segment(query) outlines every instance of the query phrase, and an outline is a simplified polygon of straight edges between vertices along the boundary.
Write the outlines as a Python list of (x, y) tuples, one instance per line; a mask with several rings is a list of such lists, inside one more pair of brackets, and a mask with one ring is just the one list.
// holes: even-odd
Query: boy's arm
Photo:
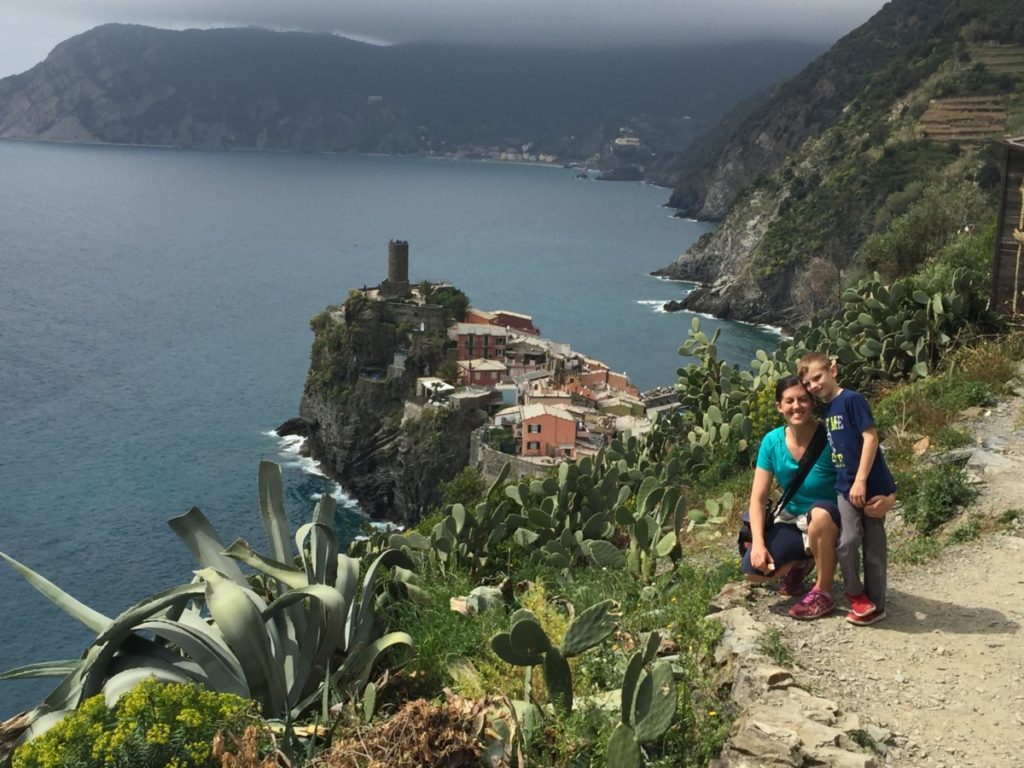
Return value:
[(878, 450), (879, 442), (877, 431), (874, 426), (868, 426), (862, 433), (863, 443), (860, 458), (856, 475), (850, 489), (849, 499), (852, 505), (858, 508), (863, 508), (866, 502), (867, 486), (867, 480)]

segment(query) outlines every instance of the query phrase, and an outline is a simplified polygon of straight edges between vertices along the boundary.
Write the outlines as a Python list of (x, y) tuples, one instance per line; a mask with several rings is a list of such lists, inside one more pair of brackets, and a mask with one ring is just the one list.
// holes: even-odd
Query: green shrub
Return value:
[(102, 695), (94, 696), (48, 731), (17, 749), (12, 760), (12, 768), (97, 768), (109, 766), (139, 768), (193, 768), (216, 765), (211, 756), (211, 742), (218, 731), (242, 732), (246, 723), (255, 715), (255, 703), (233, 695), (213, 693), (197, 685), (164, 684), (152, 679), (141, 682), (111, 709), (106, 706)]
[(441, 497), (440, 507), (445, 508), (455, 504), (463, 504), (466, 508), (471, 508), (482, 499), (487, 487), (478, 468), (467, 466), (450, 480), (439, 484), (439, 490)]
[(1024, 516), (1024, 510), (1013, 508), (1015, 509), (1009, 509), (1003, 512), (998, 516), (997, 521), (1003, 525), (1011, 525)]
[(976, 520), (971, 520), (958, 526), (949, 532), (948, 543), (953, 544), (963, 543), (974, 540), (980, 537), (981, 533), (980, 523)]
[(962, 447), (971, 444), (973, 440), (972, 436), (967, 432), (946, 426), (937, 429), (934, 434), (934, 441), (937, 447), (947, 449)]
[(976, 495), (976, 491), (968, 485), (966, 477), (962, 470), (945, 466), (936, 466), (925, 470), (919, 477), (916, 492), (910, 497), (905, 499), (903, 514), (905, 521), (912, 526), (920, 533), (927, 535), (952, 518), (958, 508), (972, 501)]

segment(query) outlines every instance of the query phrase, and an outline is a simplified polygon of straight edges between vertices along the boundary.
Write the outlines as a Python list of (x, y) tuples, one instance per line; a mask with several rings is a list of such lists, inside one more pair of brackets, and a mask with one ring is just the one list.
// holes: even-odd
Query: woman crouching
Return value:
[[(782, 578), (780, 592), (791, 597), (806, 593), (805, 577), (817, 564), (817, 579), (810, 597), (792, 606), (789, 613), (794, 618), (808, 620), (825, 616), (834, 610), (833, 585), (840, 520), (835, 500), (835, 474), (830, 450), (826, 446), (778, 515), (776, 523), (765, 532), (765, 510), (774, 477), (778, 479), (780, 487), (787, 488), (797, 473), (800, 460), (811, 445), (820, 424), (814, 413), (814, 401), (797, 376), (786, 376), (776, 383), (776, 406), (786, 424), (773, 430), (763, 438), (758, 454), (749, 503), (749, 513), (752, 542), (743, 559), (742, 569), (748, 580), (757, 583)], [(888, 510), (893, 505), (894, 496), (870, 498), (867, 506)]]

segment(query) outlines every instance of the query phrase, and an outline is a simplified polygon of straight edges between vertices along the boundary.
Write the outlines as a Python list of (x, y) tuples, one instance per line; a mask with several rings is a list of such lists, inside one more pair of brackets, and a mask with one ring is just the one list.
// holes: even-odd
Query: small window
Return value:
[(527, 444), (527, 450), (540, 450), (540, 441), (529, 441)]
[(528, 433), (541, 433), (541, 424), (528, 424)]

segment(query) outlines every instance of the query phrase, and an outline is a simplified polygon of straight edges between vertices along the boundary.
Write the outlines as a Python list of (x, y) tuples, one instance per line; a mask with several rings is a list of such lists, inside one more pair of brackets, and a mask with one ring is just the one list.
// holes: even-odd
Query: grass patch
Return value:
[(1007, 526), (1015, 524), (1019, 520), (1024, 518), (1024, 510), (1015, 508), (1013, 509), (1009, 509), (1001, 513), (997, 518), (997, 522), (1002, 525)]
[[(507, 628), (507, 614), (502, 610), (491, 610), (470, 618), (450, 609), (450, 597), (467, 595), (474, 586), (465, 574), (456, 572), (445, 575), (438, 575), (423, 584), (427, 599), (421, 604), (406, 601), (396, 604), (393, 627), (409, 633), (416, 639), (415, 654), (403, 670), (410, 687), (409, 694), (430, 697), (447, 686), (467, 697), (478, 697), (487, 692), (503, 691), (514, 698), (522, 696), (522, 670), (506, 664), (490, 651), (490, 637)], [(470, 660), (477, 674), (453, 676), (449, 668), (450, 661), (457, 656)]]
[(1003, 393), (1007, 382), (1014, 378), (1017, 373), (1017, 365), (1024, 355), (1024, 332), (1017, 332), (995, 339), (984, 339), (975, 344), (958, 348), (947, 355), (943, 362), (943, 366), (950, 376), (960, 380), (972, 381), (986, 385), (990, 391), (998, 394)]
[(909, 564), (913, 565), (926, 562), (936, 557), (943, 549), (942, 543), (935, 538), (926, 536), (912, 539), (892, 547), (890, 553), (890, 559), (892, 563)]
[(875, 408), (874, 415), (880, 429), (897, 437), (908, 434), (935, 435), (957, 417), (967, 407), (991, 405), (994, 400), (990, 386), (984, 382), (955, 378), (949, 375), (923, 379), (895, 390), (880, 400)]
[(960, 544), (975, 540), (979, 538), (981, 534), (981, 528), (980, 523), (976, 520), (970, 520), (955, 527), (948, 533), (947, 544)]
[(758, 636), (757, 645), (759, 651), (780, 665), (785, 666), (791, 666), (793, 662), (793, 656), (792, 652), (785, 642), (779, 630), (774, 627), (763, 632)]

